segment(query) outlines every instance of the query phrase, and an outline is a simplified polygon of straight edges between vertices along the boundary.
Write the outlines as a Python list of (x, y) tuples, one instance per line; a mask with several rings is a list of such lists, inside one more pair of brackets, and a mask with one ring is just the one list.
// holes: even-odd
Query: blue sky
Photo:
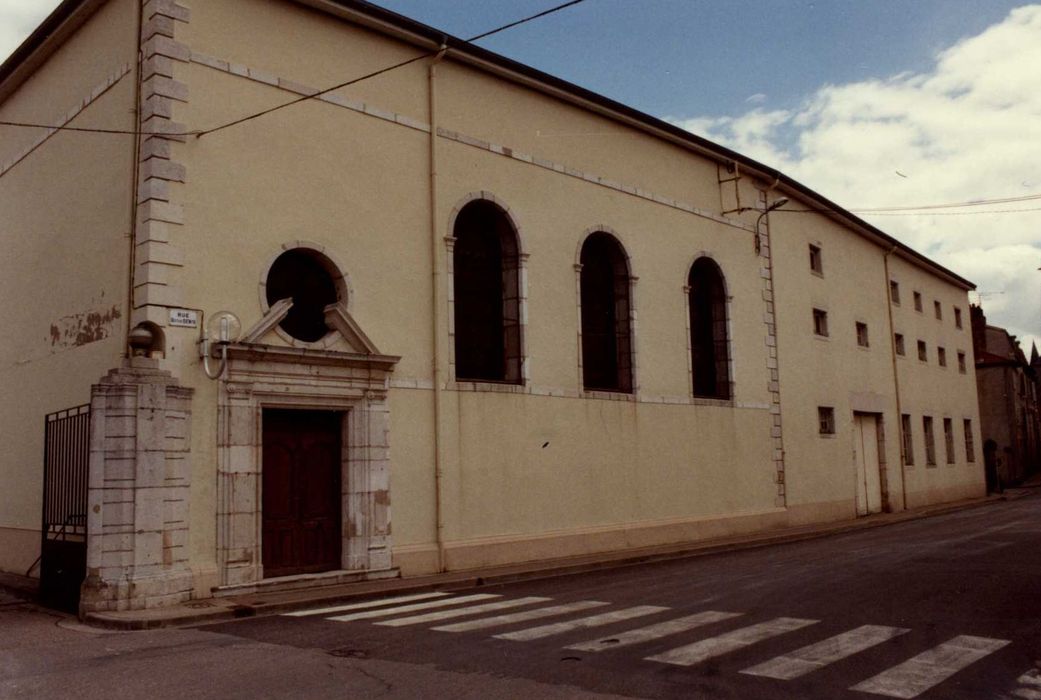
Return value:
[[(928, 69), (939, 51), (1002, 20), (1017, 3), (998, 0), (858, 0), (745, 0), (587, 0), (582, 4), (482, 41), (480, 45), (650, 113), (676, 116), (734, 114), (746, 108), (749, 96), (764, 95), (767, 106), (789, 108), (821, 86)], [(377, 4), (464, 38), (557, 4), (552, 0), (377, 0)]]
[[(1041, 5), (997, 0), (590, 0), (482, 41), (481, 45), (674, 123), (780, 169), (847, 208), (906, 207), (984, 199), (1026, 197), (1026, 201), (982, 207), (863, 215), (867, 220), (979, 285), (988, 319), (1030, 342), (1041, 337), (1041, 70)], [(376, 0), (378, 4), (464, 38), (554, 6), (561, 0)], [(0, 0), (0, 56), (7, 56), (56, 4), (58, 0)]]

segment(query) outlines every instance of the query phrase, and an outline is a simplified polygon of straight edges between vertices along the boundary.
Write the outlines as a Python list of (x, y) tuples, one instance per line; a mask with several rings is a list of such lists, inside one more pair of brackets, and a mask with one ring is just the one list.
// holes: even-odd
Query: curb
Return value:
[(173, 627), (196, 626), (308, 608), (321, 604), (332, 604), (367, 597), (438, 590), (461, 590), (485, 586), (553, 578), (668, 561), (679, 560), (798, 542), (882, 527), (986, 506), (1027, 496), (1029, 491), (965, 501), (834, 524), (693, 544), (665, 546), (583, 557), (539, 562), (475, 571), (452, 572), (405, 579), (393, 579), (276, 593), (271, 597), (285, 596), (284, 600), (269, 602), (257, 599), (261, 593), (193, 601), (173, 608), (132, 611), (88, 613), (83, 619), (84, 623), (103, 628), (133, 631)]

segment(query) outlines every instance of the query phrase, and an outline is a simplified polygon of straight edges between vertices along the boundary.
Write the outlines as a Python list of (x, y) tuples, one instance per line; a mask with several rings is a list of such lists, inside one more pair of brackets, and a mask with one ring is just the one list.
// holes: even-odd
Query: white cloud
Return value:
[(58, 4), (58, 0), (0, 0), (0, 64), (4, 61)]
[[(765, 111), (758, 107), (738, 116), (684, 118), (671, 121), (784, 171), (847, 208), (906, 206), (1041, 194), (1041, 4), (1014, 9), (1005, 20), (940, 52), (930, 72), (822, 87), (792, 111)], [(863, 215), (865, 219), (978, 284), (989, 323), (1005, 326), (1028, 343), (1041, 334), (1041, 210), (1017, 213), (916, 216)], [(1041, 209), (1041, 199), (985, 209)]]
[(766, 94), (760, 93), (756, 93), (751, 95), (745, 99), (745, 102), (751, 104), (760, 104), (765, 102), (767, 98)]

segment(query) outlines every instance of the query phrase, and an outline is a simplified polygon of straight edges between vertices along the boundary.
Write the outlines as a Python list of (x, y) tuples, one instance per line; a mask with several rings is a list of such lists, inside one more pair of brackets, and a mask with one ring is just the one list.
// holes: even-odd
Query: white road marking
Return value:
[(1030, 688), (1020, 688), (1012, 691), (1012, 695), (1023, 700), (1041, 700), (1041, 691)]
[(559, 634), (574, 630), (606, 625), (612, 623), (665, 611), (670, 608), (658, 606), (638, 606), (578, 619), (534, 627), (497, 635), (496, 638), (517, 641), (528, 641)]
[(1037, 669), (1033, 669), (1020, 676), (1016, 681), (1022, 685), (1032, 685), (1041, 688), (1041, 672)]
[(646, 658), (648, 660), (684, 666), (690, 666), (773, 637), (817, 623), (815, 620), (781, 617), (683, 646)]
[(297, 617), (320, 615), (359, 609), (364, 609), (412, 601), (449, 596), (444, 592), (429, 592), (427, 593), (413, 594), (366, 601), (366, 602), (342, 605), (284, 613), (283, 615)]
[(779, 656), (740, 672), (744, 674), (784, 680), (791, 680), (901, 635), (909, 631), (905, 628), (865, 625), (822, 641)]
[(609, 603), (600, 601), (579, 601), (577, 602), (502, 615), (430, 628), (437, 631), (452, 632), (463, 632), (543, 618), (609, 605)]
[(1008, 640), (993, 639), (964, 635), (960, 635), (858, 684), (850, 689), (897, 698), (913, 698), (943, 681), (964, 668), (1009, 644)]
[(550, 601), (550, 598), (533, 596), (515, 599), (499, 601), (456, 609), (444, 610), (374, 623), (380, 625), (393, 627), (420, 624), (487, 612)]
[(596, 652), (645, 642), (739, 616), (744, 613), (738, 613), (710, 611), (695, 614), (624, 632), (620, 634), (566, 647), (568, 649), (592, 652)]
[(331, 620), (345, 622), (399, 614), (425, 609), (439, 607), (444, 607), (461, 603), (498, 598), (502, 596), (491, 594), (475, 594), (466, 596), (447, 598), (376, 610), (372, 610), (327, 618)]

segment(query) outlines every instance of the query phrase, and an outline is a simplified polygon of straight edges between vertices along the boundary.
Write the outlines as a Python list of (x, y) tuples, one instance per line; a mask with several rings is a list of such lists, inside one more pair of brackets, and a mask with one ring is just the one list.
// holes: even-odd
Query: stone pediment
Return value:
[(342, 303), (329, 304), (324, 310), (325, 320), (330, 331), (323, 339), (312, 343), (306, 343), (292, 339), (279, 329), (279, 325), (289, 312), (293, 305), (292, 299), (286, 298), (272, 304), (263, 317), (244, 333), (240, 341), (229, 347), (233, 354), (262, 354), (271, 359), (281, 359), (285, 361), (314, 361), (359, 360), (391, 367), (401, 358), (394, 356), (383, 355)]

